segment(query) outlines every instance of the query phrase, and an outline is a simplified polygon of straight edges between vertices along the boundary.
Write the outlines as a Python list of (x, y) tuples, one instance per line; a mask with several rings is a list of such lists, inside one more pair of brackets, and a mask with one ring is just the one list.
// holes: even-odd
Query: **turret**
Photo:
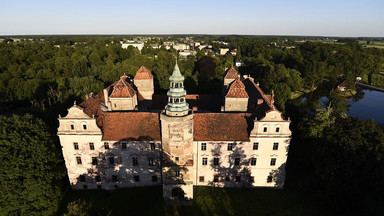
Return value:
[(176, 63), (172, 76), (169, 78), (170, 82), (170, 89), (167, 93), (168, 99), (168, 103), (165, 108), (166, 114), (170, 116), (184, 116), (188, 114), (189, 110), (189, 106), (186, 102), (185, 95), (186, 97), (186, 91), (184, 88), (184, 77), (181, 75), (180, 70), (176, 61)]
[[(137, 93), (133, 88), (130, 83), (129, 83), (125, 80), (129, 77), (125, 75), (119, 78), (121, 79), (111, 86), (108, 88), (113, 88), (108, 91), (108, 89), (103, 89), (105, 104), (109, 110), (107, 111), (121, 111), (134, 110), (136, 107), (138, 103), (137, 97)], [(111, 92), (110, 94), (108, 93)]]
[(154, 93), (154, 85), (153, 76), (149, 70), (145, 66), (141, 66), (137, 72), (134, 78), (134, 83), (137, 88), (138, 91), (145, 100), (152, 100), (152, 97)]

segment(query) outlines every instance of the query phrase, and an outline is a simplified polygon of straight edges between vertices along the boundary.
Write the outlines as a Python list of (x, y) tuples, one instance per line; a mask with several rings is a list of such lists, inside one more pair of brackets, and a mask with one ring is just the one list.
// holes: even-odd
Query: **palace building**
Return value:
[(133, 79), (125, 75), (98, 94), (88, 93), (85, 101), (69, 108), (67, 116), (58, 118), (60, 124), (58, 131), (70, 183), (73, 189), (113, 189), (127, 187), (140, 187), (162, 185), (164, 199), (193, 199), (193, 186), (244, 187), (271, 187), (280, 188), (284, 187), (285, 167), (291, 135), (289, 127), (290, 121), (283, 118), (282, 114), (274, 107), (274, 95), (266, 95), (251, 77), (239, 75), (235, 68), (228, 69), (224, 78), (222, 95), (188, 95), (184, 87), (184, 79), (176, 62), (173, 73), (170, 77), (170, 89), (166, 95), (154, 95), (154, 82), (152, 73), (144, 66), (140, 67)]

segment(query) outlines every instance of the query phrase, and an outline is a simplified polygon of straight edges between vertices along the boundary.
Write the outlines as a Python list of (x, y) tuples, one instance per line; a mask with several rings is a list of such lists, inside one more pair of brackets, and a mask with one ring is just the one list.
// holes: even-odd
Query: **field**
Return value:
[(105, 215), (111, 212), (111, 215), (164, 215), (168, 216), (179, 215), (239, 215), (243, 216), (250, 215), (331, 215), (330, 211), (325, 203), (311, 194), (305, 195), (298, 195), (287, 190), (263, 189), (218, 188), (208, 187), (195, 187), (194, 192), (195, 200), (188, 206), (170, 206), (164, 204), (161, 193), (161, 187), (149, 187), (145, 188), (140, 188), (120, 189), (113, 192), (109, 192), (101, 190), (75, 191), (68, 191), (62, 202), (59, 216), (64, 212), (68, 202), (78, 199), (85, 200), (92, 204), (93, 211), (101, 215)]

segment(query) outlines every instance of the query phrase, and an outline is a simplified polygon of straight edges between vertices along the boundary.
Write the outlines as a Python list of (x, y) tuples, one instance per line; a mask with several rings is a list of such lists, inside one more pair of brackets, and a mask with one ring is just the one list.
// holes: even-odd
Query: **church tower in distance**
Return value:
[(193, 198), (194, 172), (195, 174), (193, 163), (193, 119), (194, 115), (185, 100), (186, 92), (184, 88), (184, 80), (176, 61), (176, 64), (172, 76), (169, 78), (170, 82), (170, 89), (167, 93), (168, 99), (168, 103), (160, 115), (162, 136), (163, 160), (162, 174), (163, 190), (163, 197), (167, 200), (177, 197), (188, 200)]

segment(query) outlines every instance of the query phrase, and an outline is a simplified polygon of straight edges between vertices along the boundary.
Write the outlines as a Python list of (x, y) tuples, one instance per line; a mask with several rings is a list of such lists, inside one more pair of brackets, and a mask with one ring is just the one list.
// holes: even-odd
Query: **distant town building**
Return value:
[(229, 51), (229, 48), (220, 48), (219, 53), (220, 55), (224, 55), (228, 53), (227, 52)]
[(142, 42), (135, 42), (131, 41), (129, 42), (122, 42), (121, 44), (123, 49), (127, 49), (130, 46), (134, 47), (139, 49), (140, 52), (143, 48), (144, 46), (144, 43)]

